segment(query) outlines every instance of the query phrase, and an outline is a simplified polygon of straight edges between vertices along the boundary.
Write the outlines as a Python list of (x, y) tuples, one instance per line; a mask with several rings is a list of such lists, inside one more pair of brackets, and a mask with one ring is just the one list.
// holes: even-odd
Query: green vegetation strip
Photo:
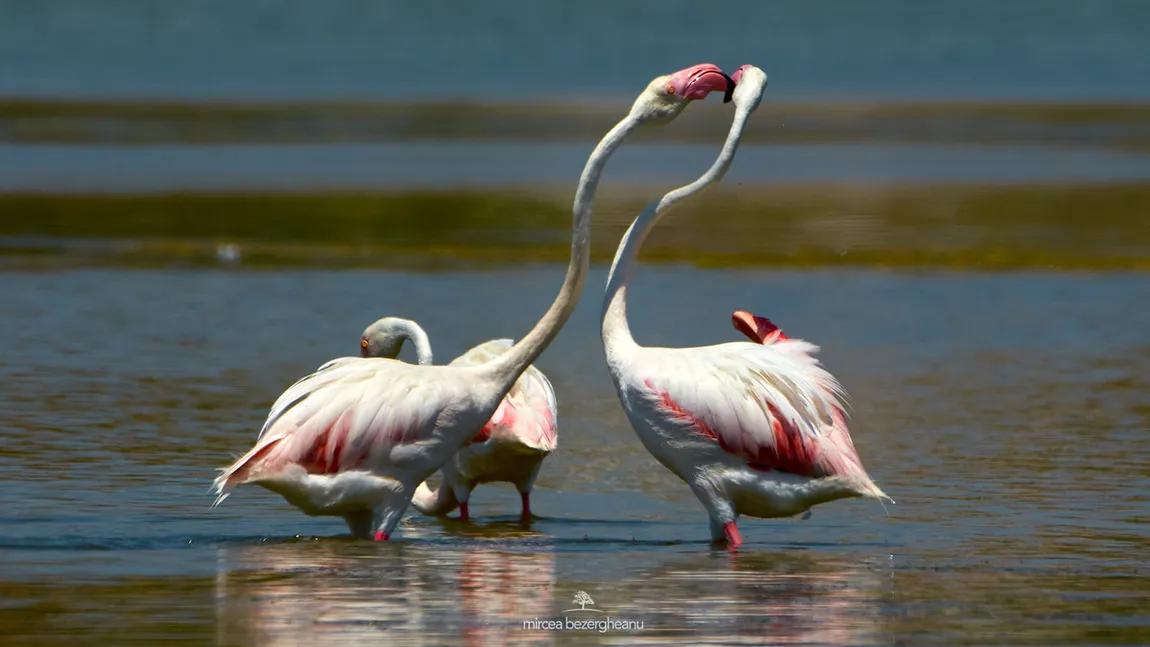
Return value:
[[(228, 255), (222, 246), (235, 245), (244, 266), (395, 267), (426, 268), (563, 261), (569, 252), (570, 196), (506, 190), (444, 193), (316, 194), (0, 195), (0, 266), (217, 264)], [(702, 266), (860, 266), (896, 268), (1150, 270), (1150, 183), (1083, 185), (1007, 185), (722, 187), (672, 213), (653, 233), (644, 249), (644, 262), (688, 262)], [(593, 258), (608, 262), (625, 227), (650, 197), (615, 191), (599, 197), (593, 234)]]
[[(592, 105), (440, 103), (198, 103), (0, 99), (0, 143), (92, 143), (133, 145), (172, 144), (389, 142), (435, 140), (466, 141), (595, 141), (626, 111), (627, 105), (614, 100)], [(747, 142), (913, 142), (946, 144), (1023, 145), (1103, 147), (1143, 151), (1150, 150), (1150, 103), (936, 103), (917, 102), (802, 104), (779, 102), (776, 96), (747, 131)], [(643, 132), (638, 137), (647, 141), (702, 142), (720, 141), (728, 123), (715, 115), (729, 116), (731, 108), (714, 101), (689, 111), (671, 127)]]

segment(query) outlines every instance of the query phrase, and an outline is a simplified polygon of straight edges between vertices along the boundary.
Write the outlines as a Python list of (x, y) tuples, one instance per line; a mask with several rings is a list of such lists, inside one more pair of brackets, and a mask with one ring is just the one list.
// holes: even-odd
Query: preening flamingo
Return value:
[(733, 547), (743, 543), (735, 523), (740, 515), (768, 518), (790, 516), (807, 511), (812, 505), (846, 497), (887, 498), (865, 472), (847, 431), (840, 384), (812, 357), (817, 347), (807, 342), (770, 333), (766, 320), (736, 318), (736, 325), (768, 333), (761, 343), (738, 342), (691, 348), (650, 348), (639, 346), (632, 337), (626, 318), (627, 287), (638, 251), (648, 232), (673, 206), (720, 181), (734, 157), (748, 116), (759, 105), (767, 76), (757, 67), (744, 66), (733, 76), (738, 84), (733, 94), (737, 111), (727, 140), (715, 164), (694, 183), (675, 190), (644, 209), (624, 235), (611, 268), (604, 300), (601, 331), (608, 365), (621, 402), (643, 445), (656, 459), (688, 484), (710, 515), (712, 538)]
[(605, 164), (624, 139), (642, 125), (670, 123), (693, 100), (705, 98), (712, 91), (731, 92), (734, 82), (714, 66), (705, 63), (654, 79), (637, 98), (630, 111), (597, 145), (584, 167), (574, 200), (572, 252), (565, 279), (556, 299), (535, 326), (508, 351), (482, 364), (469, 366), (412, 365), (393, 359), (349, 357), (334, 359), (288, 388), (274, 403), (254, 447), (228, 467), (213, 481), (219, 505), (237, 485), (253, 482), (277, 493), (307, 514), (342, 516), (354, 535), (386, 540), (395, 530), (417, 487), (483, 428), (520, 375), (548, 347), (578, 303), (588, 268), (593, 197)]
[[(442, 467), (443, 483), (434, 491), (424, 482), (419, 485), (411, 504), (423, 514), (445, 515), (459, 506), (461, 520), (469, 519), (468, 501), (471, 491), (480, 483), (511, 482), (521, 495), (521, 518), (524, 523), (531, 520), (530, 493), (543, 461), (557, 446), (557, 404), (553, 387), (543, 373), (533, 366), (527, 366), (482, 430), (449, 459)], [(419, 365), (431, 365), (434, 355), (425, 331), (414, 321), (387, 316), (370, 325), (361, 336), (361, 356), (397, 358), (405, 341), (411, 341), (415, 347)], [(513, 340), (499, 339), (480, 344), (451, 362), (454, 367), (481, 364), (511, 349)]]

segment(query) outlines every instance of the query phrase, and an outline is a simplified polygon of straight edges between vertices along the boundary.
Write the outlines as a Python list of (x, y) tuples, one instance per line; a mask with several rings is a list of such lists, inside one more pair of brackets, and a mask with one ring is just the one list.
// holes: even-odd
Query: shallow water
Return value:
[[(359, 331), (378, 316), (395, 313), (420, 320), (444, 360), (487, 338), (523, 334), (553, 296), (562, 269), (550, 265), (483, 272), (122, 270), (6, 272), (0, 277), (0, 415), (4, 439), (0, 449), (0, 630), (9, 644), (450, 644), (698, 643), (713, 644), (1136, 644), (1150, 640), (1146, 552), (1150, 545), (1150, 474), (1145, 457), (1145, 432), (1150, 414), (1150, 276), (1145, 274), (893, 273), (862, 271), (738, 271), (644, 266), (632, 291), (632, 325), (641, 344), (688, 345), (735, 339), (728, 313), (745, 308), (773, 317), (789, 333), (822, 344), (824, 360), (852, 393), (854, 440), (872, 476), (899, 504), (837, 502), (816, 508), (810, 520), (743, 521), (746, 546), (734, 554), (709, 548), (706, 516), (688, 489), (645, 454), (623, 416), (604, 368), (596, 327), (602, 268), (595, 268), (582, 306), (538, 366), (553, 380), (560, 402), (560, 451), (546, 461), (534, 497), (539, 519), (527, 530), (514, 522), (518, 499), (508, 485), (477, 489), (472, 525), (408, 515), (393, 543), (349, 541), (339, 520), (306, 517), (262, 489), (240, 490), (220, 508), (209, 509), (212, 472), (250, 445), (272, 400), (295, 379), (333, 356), (355, 353)], [(643, 623), (643, 628), (599, 631), (524, 629), (524, 620), (605, 617)], [(577, 591), (591, 595), (595, 611), (573, 610)]]

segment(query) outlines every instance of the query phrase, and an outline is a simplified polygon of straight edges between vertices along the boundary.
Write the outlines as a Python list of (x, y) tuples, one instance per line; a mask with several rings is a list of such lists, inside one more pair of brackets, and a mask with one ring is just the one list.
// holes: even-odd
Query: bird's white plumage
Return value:
[[(521, 493), (524, 519), (530, 519), (529, 495), (543, 460), (557, 445), (557, 405), (554, 390), (544, 374), (533, 366), (528, 366), (512, 385), (494, 413), (481, 430), (451, 457), (442, 468), (444, 479), (440, 488), (433, 490), (424, 482), (419, 485), (411, 503), (424, 514), (443, 515), (458, 507), (463, 518), (467, 517), (470, 492), (480, 483), (507, 482), (513, 483)], [(433, 364), (433, 354), (428, 336), (417, 322), (397, 317), (383, 317), (366, 328), (360, 340), (363, 356), (397, 358), (405, 342), (413, 343), (421, 366)], [(514, 345), (511, 339), (498, 339), (479, 344), (451, 362), (452, 367), (480, 366), (510, 352)]]
[(632, 357), (618, 367), (628, 406), (644, 408), (652, 418), (662, 420), (664, 434), (684, 436), (684, 442), (702, 440), (749, 465), (810, 476), (834, 474), (841, 461), (834, 457), (825, 442), (838, 421), (845, 419), (842, 389), (834, 377), (824, 370), (812, 355), (817, 347), (801, 340), (789, 339), (768, 345), (737, 342), (697, 348), (636, 348)]
[[(447, 460), (442, 469), (444, 479), (440, 487), (433, 491), (426, 483), (419, 485), (412, 504), (424, 514), (442, 515), (469, 501), (470, 493), (478, 483), (511, 482), (524, 497), (524, 517), (530, 516), (526, 495), (530, 493), (543, 461), (557, 446), (557, 402), (553, 387), (544, 374), (532, 365), (521, 374), (491, 418), (476, 437)], [(508, 351), (512, 345), (512, 339), (497, 339), (478, 345), (451, 362), (451, 366), (468, 366), (482, 364)]]
[(852, 496), (885, 497), (865, 473), (847, 430), (842, 388), (812, 357), (816, 347), (799, 339), (787, 339), (764, 345), (742, 342), (684, 349), (632, 347), (629, 352), (613, 354), (608, 362), (624, 409), (643, 444), (657, 460), (690, 485), (712, 517), (712, 533), (717, 539), (738, 516), (780, 517), (803, 513), (815, 504)]
[(308, 397), (311, 393), (340, 380), (348, 372), (340, 370), (349, 365), (357, 366), (355, 357), (343, 357), (328, 361), (312, 373), (298, 380), (281, 394), (272, 405), (269, 411), (268, 417), (259, 433), (258, 438), (262, 438), (267, 431), (273, 426), (283, 412), (292, 406), (298, 400)]
[(500, 393), (467, 368), (414, 366), (394, 360), (374, 358), (339, 358), (294, 384), (276, 401), (254, 447), (215, 479), (218, 505), (237, 484), (255, 482), (276, 491), (309, 514), (332, 514), (347, 517), (370, 513), (371, 506), (364, 503), (361, 511), (349, 510), (364, 492), (384, 493), (395, 500), (382, 506), (405, 508), (417, 484), (428, 477), (485, 422)]
[[(726, 143), (712, 167), (695, 182), (670, 192), (644, 209), (624, 235), (607, 280), (601, 330), (607, 362), (624, 410), (642, 442), (655, 458), (688, 484), (710, 515), (712, 536), (736, 546), (741, 542), (735, 523), (740, 514), (761, 517), (791, 516), (821, 502), (852, 496), (885, 497), (863, 470), (846, 428), (842, 388), (817, 362), (814, 345), (778, 334), (755, 341), (682, 349), (640, 347), (632, 337), (626, 315), (627, 286), (643, 239), (669, 209), (721, 179), (733, 159), (748, 115), (758, 107), (767, 80), (764, 72), (748, 64), (731, 77), (740, 78), (732, 95), (737, 111)], [(763, 319), (762, 331), (778, 330)]]
[[(552, 451), (557, 445), (557, 401), (553, 387), (542, 371), (530, 365), (520, 376), (501, 403), (488, 426), (491, 437), (504, 441), (519, 442), (529, 448), (540, 451)], [(497, 339), (478, 345), (451, 362), (451, 366), (472, 366), (482, 364), (510, 350), (514, 342), (509, 339)]]

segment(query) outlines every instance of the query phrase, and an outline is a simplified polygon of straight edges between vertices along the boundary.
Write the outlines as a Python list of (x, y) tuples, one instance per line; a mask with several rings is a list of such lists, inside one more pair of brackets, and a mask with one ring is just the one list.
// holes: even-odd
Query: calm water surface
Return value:
[[(1144, 275), (721, 271), (644, 267), (633, 289), (632, 325), (642, 344), (691, 345), (735, 339), (728, 314), (739, 307), (770, 315), (791, 334), (814, 340), (853, 397), (855, 441), (870, 472), (898, 505), (838, 501), (815, 509), (810, 520), (743, 521), (744, 548), (734, 554), (709, 548), (706, 515), (685, 486), (647, 456), (622, 415), (603, 364), (596, 326), (602, 269), (594, 270), (583, 304), (539, 365), (552, 379), (560, 400), (561, 450), (546, 462), (534, 495), (540, 519), (527, 529), (515, 523), (518, 500), (511, 486), (486, 485), (474, 497), (475, 524), (408, 516), (393, 543), (347, 540), (341, 521), (306, 517), (266, 491), (243, 488), (219, 509), (208, 509), (213, 471), (250, 446), (272, 400), (292, 381), (333, 356), (353, 354), (361, 328), (385, 313), (410, 316), (424, 324), (444, 361), (486, 338), (523, 334), (554, 295), (562, 269), (546, 266), (471, 273), (81, 270), (0, 275), (0, 427), (0, 564), (0, 633), (8, 644), (536, 644), (968, 644), (1136, 644), (1150, 641), (1150, 494), (1145, 435), (1150, 412), (1150, 277)], [(607, 618), (643, 623), (643, 629), (546, 631), (522, 628), (527, 619)], [(596, 611), (570, 611), (577, 591), (591, 595)]]
[(735, 0), (705, 10), (684, 1), (639, 0), (623, 3), (546, 4), (527, 0), (493, 0), (481, 4), (453, 1), (429, 3), (279, 0), (207, 0), (162, 4), (147, 0), (22, 2), (0, 1), (0, 95), (202, 98), (464, 98), (477, 100), (634, 95), (636, 81), (704, 60), (731, 68), (755, 60), (788, 97), (1077, 98), (1111, 100), (1150, 97), (1150, 6), (1139, 0), (867, 0), (826, 0), (815, 3), (769, 3)]

